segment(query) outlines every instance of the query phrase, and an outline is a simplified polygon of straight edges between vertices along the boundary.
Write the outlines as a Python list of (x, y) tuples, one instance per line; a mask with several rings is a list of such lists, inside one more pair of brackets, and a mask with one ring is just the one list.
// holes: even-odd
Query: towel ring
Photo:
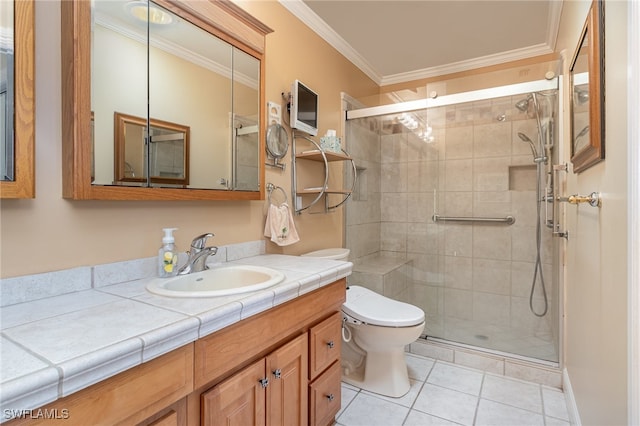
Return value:
[(271, 197), (272, 193), (276, 190), (279, 190), (283, 195), (284, 199), (284, 203), (287, 203), (287, 195), (283, 188), (279, 186), (277, 186), (271, 183), (267, 183), (266, 188), (268, 192), (268, 201), (271, 205), (272, 204)]

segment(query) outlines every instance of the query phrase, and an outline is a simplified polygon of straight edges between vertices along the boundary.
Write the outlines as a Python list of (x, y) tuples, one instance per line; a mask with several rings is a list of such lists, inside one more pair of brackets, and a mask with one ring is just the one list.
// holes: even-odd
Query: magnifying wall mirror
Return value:
[(277, 123), (273, 123), (268, 127), (266, 137), (266, 149), (269, 157), (273, 159), (273, 163), (267, 163), (267, 165), (280, 168), (284, 170), (285, 165), (279, 162), (286, 154), (288, 150), (288, 135), (283, 126)]
[(33, 198), (35, 194), (34, 164), (35, 114), (34, 75), (35, 71), (34, 50), (35, 46), (34, 39), (34, 1), (0, 1), (0, 23), (2, 31), (0, 36), (0, 198)]

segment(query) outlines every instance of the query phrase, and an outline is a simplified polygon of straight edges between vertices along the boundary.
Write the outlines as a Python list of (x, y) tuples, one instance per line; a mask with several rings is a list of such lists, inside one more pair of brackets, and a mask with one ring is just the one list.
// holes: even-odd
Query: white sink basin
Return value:
[(282, 282), (286, 276), (282, 273), (269, 268), (249, 265), (231, 265), (216, 267), (200, 272), (169, 278), (156, 278), (146, 286), (147, 290), (158, 295), (173, 297), (210, 297), (231, 295), (261, 290)]

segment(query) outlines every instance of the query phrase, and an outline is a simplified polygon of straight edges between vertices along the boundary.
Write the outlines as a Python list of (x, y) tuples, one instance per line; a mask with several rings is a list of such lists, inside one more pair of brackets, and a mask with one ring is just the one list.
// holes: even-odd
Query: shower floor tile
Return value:
[(411, 388), (408, 394), (400, 398), (392, 398), (379, 395), (346, 384), (342, 384), (342, 407), (336, 418), (337, 426), (396, 426), (461, 425), (553, 425), (570, 426), (568, 411), (563, 392), (534, 383), (510, 378), (412, 354), (405, 354), (411, 380)]

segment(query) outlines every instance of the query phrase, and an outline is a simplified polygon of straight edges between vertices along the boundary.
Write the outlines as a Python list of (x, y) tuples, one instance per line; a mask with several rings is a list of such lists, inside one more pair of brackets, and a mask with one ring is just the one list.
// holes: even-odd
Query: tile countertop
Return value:
[(1, 308), (0, 405), (2, 411), (1, 422), (18, 415), (21, 410), (34, 409), (96, 383), (182, 346), (239, 321), (329, 284), (350, 274), (353, 263), (307, 257), (267, 254), (247, 258), (227, 263), (265, 266), (285, 273), (285, 281), (264, 290), (237, 295), (208, 298), (170, 298), (149, 293), (145, 287), (151, 278), (86, 290), (8, 306)]

